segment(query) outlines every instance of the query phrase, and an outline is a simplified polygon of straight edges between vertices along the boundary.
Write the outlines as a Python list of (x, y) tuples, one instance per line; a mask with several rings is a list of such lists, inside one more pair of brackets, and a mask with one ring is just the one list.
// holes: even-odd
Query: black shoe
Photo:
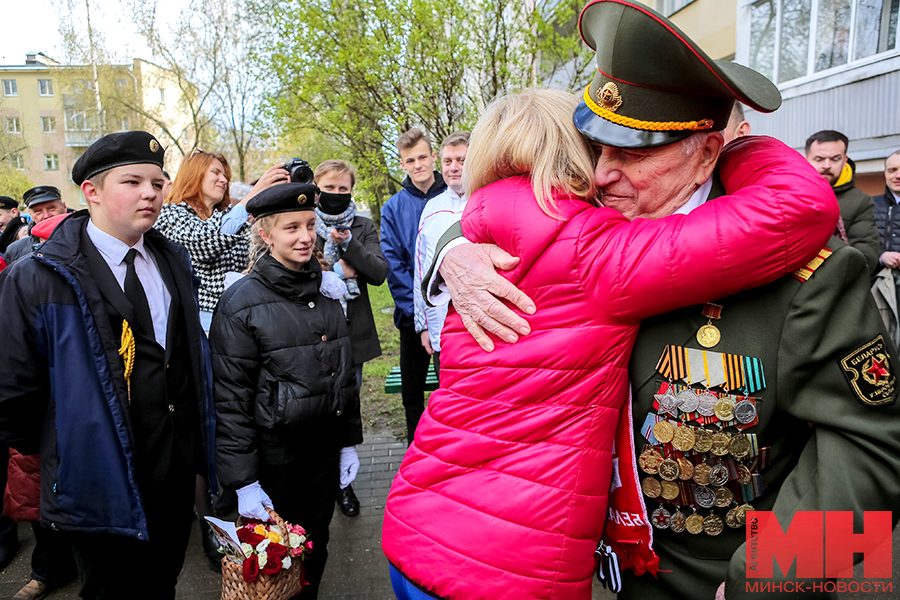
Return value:
[(6, 569), (14, 560), (19, 549), (20, 545), (17, 539), (13, 539), (11, 543), (1, 546), (0, 547), (0, 572)]
[(353, 491), (351, 486), (349, 485), (345, 488), (340, 490), (337, 499), (337, 503), (342, 513), (349, 517), (354, 517), (358, 515), (360, 511), (360, 503), (357, 497)]
[(209, 566), (211, 570), (217, 573), (221, 573), (221, 562), (223, 554), (219, 552), (219, 543), (212, 528), (204, 518), (200, 517), (199, 519), (201, 534), (202, 544), (204, 552), (209, 562)]

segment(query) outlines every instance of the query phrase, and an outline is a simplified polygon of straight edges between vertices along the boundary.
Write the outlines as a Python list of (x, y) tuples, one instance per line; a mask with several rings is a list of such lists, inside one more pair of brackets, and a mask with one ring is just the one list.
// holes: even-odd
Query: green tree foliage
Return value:
[(357, 196), (368, 203), (377, 222), (381, 205), (397, 188), (402, 176), (394, 143), (399, 134), (415, 126), (423, 127), (437, 143), (452, 132), (471, 128), (483, 106), (497, 96), (537, 83), (570, 89), (572, 79), (580, 87), (590, 55), (578, 37), (575, 22), (581, 2), (546, 2), (530, 6), (514, 0), (472, 0), (460, 2), (435, 2), (424, 0), (252, 0), (251, 11), (260, 26), (269, 28), (258, 59), (272, 71), (276, 84), (269, 91), (267, 107), (284, 140), (309, 140), (313, 131), (339, 145), (341, 152), (331, 156), (353, 161), (359, 169)]
[(20, 202), (25, 191), (35, 186), (33, 182), (21, 172), (13, 168), (6, 162), (0, 164), (0, 194), (11, 197)]

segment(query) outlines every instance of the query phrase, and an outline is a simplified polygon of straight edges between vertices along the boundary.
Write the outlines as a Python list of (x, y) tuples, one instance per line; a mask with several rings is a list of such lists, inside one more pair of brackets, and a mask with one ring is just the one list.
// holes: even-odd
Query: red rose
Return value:
[(282, 570), (282, 565), (281, 560), (276, 558), (267, 552), (267, 561), (265, 566), (263, 567), (262, 572), (263, 575), (274, 575)]
[(243, 561), (243, 577), (246, 582), (253, 582), (257, 580), (260, 574), (259, 569), (257, 555), (252, 555)]
[(269, 558), (269, 563), (274, 558), (280, 562), (287, 556), (288, 552), (288, 548), (282, 544), (274, 543), (270, 543), (266, 548), (267, 555)]
[(255, 548), (259, 543), (266, 539), (265, 537), (256, 533), (248, 529), (242, 528), (237, 530), (237, 534), (238, 538), (242, 543), (246, 543)]

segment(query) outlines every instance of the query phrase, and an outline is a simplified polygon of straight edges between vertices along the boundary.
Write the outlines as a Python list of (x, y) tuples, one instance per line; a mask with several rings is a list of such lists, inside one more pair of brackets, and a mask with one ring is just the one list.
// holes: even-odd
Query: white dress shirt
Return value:
[[(164, 350), (166, 345), (167, 326), (171, 295), (164, 283), (155, 259), (144, 246), (143, 235), (133, 247), (137, 252), (134, 263), (136, 272), (146, 295), (152, 319), (155, 339)], [(111, 270), (120, 287), (124, 292), (127, 264), (123, 261), (130, 248), (127, 244), (96, 227), (92, 220), (88, 222), (87, 232), (91, 240)]]

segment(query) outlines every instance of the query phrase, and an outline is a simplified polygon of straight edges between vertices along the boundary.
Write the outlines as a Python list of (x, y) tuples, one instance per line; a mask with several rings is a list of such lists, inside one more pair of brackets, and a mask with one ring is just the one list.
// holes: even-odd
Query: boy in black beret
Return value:
[(90, 206), (64, 220), (40, 249), (0, 274), (0, 308), (10, 329), (0, 350), (0, 361), (6, 364), (0, 384), (0, 439), (24, 454), (41, 454), (41, 523), (68, 532), (80, 568), (82, 599), (131, 598), (173, 599), (189, 536), (196, 474), (215, 476), (209, 471), (206, 450), (213, 434), (212, 399), (207, 387), (208, 351), (200, 324), (189, 259), (185, 250), (151, 229), (162, 207), (164, 149), (150, 133), (137, 131), (109, 134), (93, 144), (75, 164), (72, 175)]

